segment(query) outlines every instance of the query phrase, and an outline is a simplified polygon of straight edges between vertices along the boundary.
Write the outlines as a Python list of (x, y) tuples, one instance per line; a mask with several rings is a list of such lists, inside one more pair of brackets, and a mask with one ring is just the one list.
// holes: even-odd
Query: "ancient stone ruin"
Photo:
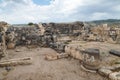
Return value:
[[(102, 65), (106, 63), (102, 60), (103, 51), (102, 54), (99, 48), (85, 48), (82, 46), (78, 45), (74, 45), (71, 43), (75, 42), (79, 43), (79, 41), (86, 41), (86, 43), (93, 42), (113, 43), (119, 45), (120, 41), (120, 28), (118, 27), (110, 27), (106, 24), (102, 24), (97, 26), (91, 27), (85, 23), (81, 22), (65, 23), (42, 23), (30, 25), (10, 25), (5, 22), (0, 22), (0, 47), (1, 45), (0, 54), (0, 59), (4, 58), (3, 57), (3, 56), (8, 57), (7, 53), (8, 53), (6, 49), (14, 49), (19, 46), (26, 46), (27, 48), (31, 48), (31, 46), (43, 47), (50, 48), (56, 51), (57, 53), (58, 54), (54, 55), (47, 54), (45, 57), (46, 60), (51, 61), (59, 59), (71, 57), (75, 59), (80, 61), (81, 68), (86, 71), (88, 72), (97, 73), (106, 77), (107, 77), (112, 80), (120, 80), (120, 62), (114, 63), (114, 65), (108, 66)], [(12, 66), (21, 65), (25, 65), (32, 64), (32, 58), (22, 58), (18, 59), (11, 59), (5, 60), (0, 62), (0, 67)], [(115, 55), (120, 61), (120, 51), (114, 50), (110, 50), (109, 54)], [(16, 52), (19, 52), (19, 50), (16, 50)]]

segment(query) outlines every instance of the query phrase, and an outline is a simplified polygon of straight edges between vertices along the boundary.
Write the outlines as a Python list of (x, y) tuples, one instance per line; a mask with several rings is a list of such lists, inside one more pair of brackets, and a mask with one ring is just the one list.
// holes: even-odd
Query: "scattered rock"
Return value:
[(57, 55), (58, 59), (65, 58), (69, 57), (68, 56), (68, 54), (66, 53), (62, 53)]
[(19, 49), (14, 50), (17, 52), (21, 52), (21, 50)]
[(53, 60), (57, 60), (58, 59), (57, 55), (52, 55), (54, 54), (50, 55), (52, 54), (46, 54), (45, 57), (46, 60), (52, 61)]

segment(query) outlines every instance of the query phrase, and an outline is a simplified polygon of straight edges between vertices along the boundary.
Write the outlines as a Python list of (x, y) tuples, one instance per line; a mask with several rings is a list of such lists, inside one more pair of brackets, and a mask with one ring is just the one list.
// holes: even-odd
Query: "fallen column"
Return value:
[(0, 61), (0, 67), (12, 66), (23, 65), (27, 65), (32, 64), (32, 59), (28, 57), (29, 58), (23, 58), (17, 59), (13, 59), (2, 61)]
[(120, 57), (120, 51), (114, 50), (110, 50), (109, 53)]

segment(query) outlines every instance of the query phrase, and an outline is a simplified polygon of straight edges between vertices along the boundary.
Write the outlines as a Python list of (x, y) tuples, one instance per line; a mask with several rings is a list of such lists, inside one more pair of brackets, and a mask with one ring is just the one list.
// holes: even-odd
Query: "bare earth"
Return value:
[[(93, 73), (87, 72), (81, 69), (79, 60), (77, 60), (70, 58), (56, 60), (52, 61), (48, 61), (44, 59), (46, 53), (47, 54), (56, 54), (56, 51), (52, 50), (54, 49), (46, 48), (33, 48), (29, 49), (25, 47), (18, 47), (14, 50), (9, 50), (8, 49), (9, 58), (19, 58), (28, 57), (32, 57), (33, 61), (33, 63), (32, 65), (20, 66), (13, 67), (11, 71), (6, 73), (4, 68), (0, 68), (0, 75), (0, 80), (2, 80), (1, 78), (3, 77), (3, 80), (103, 80), (107, 80), (107, 79), (103, 77), (96, 73)], [(81, 46), (88, 46), (89, 44), (89, 47), (96, 47), (102, 50), (103, 51), (105, 50), (106, 52), (112, 48), (119, 49), (120, 49), (120, 45), (110, 44), (106, 43), (92, 42), (86, 43), (80, 42)], [(16, 52), (15, 50), (18, 49), (20, 50), (20, 52)], [(112, 56), (111, 58), (116, 58)], [(107, 56), (109, 56), (108, 54)]]

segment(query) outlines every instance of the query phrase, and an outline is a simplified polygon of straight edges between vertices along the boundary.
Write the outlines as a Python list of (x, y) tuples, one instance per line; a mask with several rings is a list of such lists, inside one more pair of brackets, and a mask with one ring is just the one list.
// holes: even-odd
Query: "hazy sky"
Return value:
[(104, 19), (120, 19), (120, 0), (0, 0), (0, 21), (5, 21), (12, 24), (15, 23), (20, 23), (37, 22), (35, 23), (42, 22), (65, 22), (80, 21), (84, 21)]

